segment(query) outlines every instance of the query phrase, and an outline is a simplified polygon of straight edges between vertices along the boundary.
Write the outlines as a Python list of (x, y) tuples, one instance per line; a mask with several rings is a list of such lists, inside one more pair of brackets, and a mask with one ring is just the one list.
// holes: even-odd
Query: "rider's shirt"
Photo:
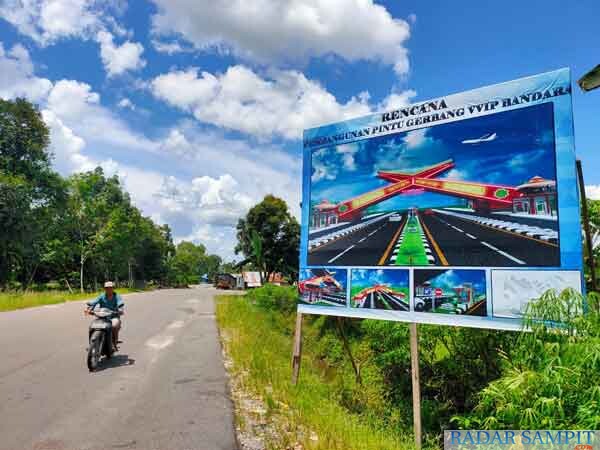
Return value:
[(118, 307), (124, 304), (120, 295), (113, 291), (112, 299), (108, 299), (105, 293), (100, 294), (97, 298), (91, 301), (87, 302), (87, 305), (93, 309), (97, 306), (101, 308), (107, 308), (117, 312)]

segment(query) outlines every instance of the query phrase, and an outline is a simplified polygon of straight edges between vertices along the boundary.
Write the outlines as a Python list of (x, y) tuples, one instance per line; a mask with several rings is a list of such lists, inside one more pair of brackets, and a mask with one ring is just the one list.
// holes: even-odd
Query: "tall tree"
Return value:
[(206, 255), (205, 247), (201, 244), (197, 245), (191, 242), (183, 241), (177, 245), (175, 255), (172, 261), (171, 269), (173, 272), (175, 280), (177, 284), (187, 284), (196, 283), (199, 281), (201, 274), (201, 266), (205, 259)]
[(59, 214), (58, 205), (64, 201), (65, 195), (64, 184), (58, 174), (51, 169), (51, 155), (48, 151), (49, 131), (36, 107), (24, 99), (10, 101), (0, 100), (0, 227), (2, 234), (0, 241), (0, 283), (4, 283), (10, 278), (17, 278), (25, 281), (32, 278), (39, 263), (39, 253), (49, 224)]
[(238, 242), (235, 249), (236, 253), (241, 253), (257, 267), (261, 267), (262, 277), (268, 280), (273, 272), (281, 272), (289, 276), (294, 276), (298, 270), (298, 256), (300, 229), (298, 222), (290, 213), (285, 201), (272, 195), (266, 195), (262, 201), (250, 209), (245, 218), (239, 220), (237, 226), (237, 238)]
[[(118, 255), (103, 253), (99, 250), (110, 248), (114, 251), (118, 251), (114, 239), (112, 248), (106, 245), (106, 241), (111, 239), (111, 218), (115, 219), (115, 215), (122, 214), (121, 208), (130, 208), (129, 196), (121, 189), (118, 177), (114, 176), (109, 178), (104, 177), (103, 169), (99, 167), (92, 171), (75, 175), (70, 178), (70, 194), (68, 206), (77, 238), (79, 253), (80, 290), (84, 292), (84, 270), (87, 260), (93, 255), (97, 256), (96, 265), (103, 263), (105, 269), (105, 276), (108, 276), (113, 262), (122, 262)], [(112, 232), (116, 231), (119, 227), (112, 227)], [(128, 245), (122, 241), (120, 245)]]

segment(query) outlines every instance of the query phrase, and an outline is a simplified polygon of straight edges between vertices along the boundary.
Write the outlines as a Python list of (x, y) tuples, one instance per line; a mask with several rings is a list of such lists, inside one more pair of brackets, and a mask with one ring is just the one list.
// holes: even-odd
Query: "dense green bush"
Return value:
[[(419, 339), (423, 425), (429, 443), (438, 443), (442, 431), (449, 428), (536, 429), (594, 428), (600, 426), (600, 319), (598, 298), (592, 294), (586, 300), (574, 291), (567, 290), (559, 294), (550, 291), (529, 305), (525, 322), (531, 331), (515, 332), (419, 325)], [(366, 421), (395, 429), (412, 429), (412, 399), (408, 324), (372, 320), (346, 319), (315, 315), (304, 319), (303, 343), (309, 348), (323, 379), (335, 387), (333, 400), (353, 414), (360, 414)], [(273, 326), (289, 335), (293, 334), (297, 294), (295, 288), (268, 285), (248, 292), (247, 299), (261, 309), (271, 311), (265, 318)], [(340, 332), (341, 325), (348, 340), (350, 352), (344, 347)], [(359, 372), (358, 378), (350, 362), (351, 356)], [(580, 314), (587, 309), (588, 315)]]
[(271, 284), (267, 284), (263, 286), (248, 291), (246, 298), (261, 308), (283, 313), (284, 314), (290, 314), (296, 311), (297, 301), (298, 297), (297, 288), (292, 286), (279, 286)]
[[(477, 403), (473, 411), (455, 417), (454, 422), (462, 428), (516, 429), (596, 429), (600, 424), (600, 317), (598, 313), (598, 297), (593, 294), (588, 297), (589, 305), (585, 304), (584, 297), (572, 290), (566, 290), (559, 294), (551, 290), (528, 306), (527, 321), (532, 331), (519, 334), (518, 344), (510, 351), (503, 353), (502, 376), (485, 387), (477, 396)], [(563, 326), (556, 327), (556, 321), (562, 322)], [(588, 315), (580, 314), (587, 307)]]
[(44, 289), (49, 290), (58, 290), (63, 289), (63, 284), (57, 281), (50, 281), (44, 284)]

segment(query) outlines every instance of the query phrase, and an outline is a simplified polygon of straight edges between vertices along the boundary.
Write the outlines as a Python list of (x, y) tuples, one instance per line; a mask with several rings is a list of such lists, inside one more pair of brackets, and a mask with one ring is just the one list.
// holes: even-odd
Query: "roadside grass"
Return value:
[[(414, 448), (411, 435), (397, 428), (388, 426), (383, 421), (365, 414), (354, 413), (340, 403), (340, 384), (346, 385), (355, 383), (352, 372), (344, 370), (329, 372), (316, 357), (311, 344), (317, 342), (317, 336), (313, 336), (310, 327), (305, 324), (302, 363), (299, 381), (295, 387), (291, 383), (291, 356), (294, 315), (271, 311), (256, 306), (245, 296), (221, 296), (216, 298), (216, 314), (227, 354), (233, 361), (233, 374), (240, 380), (244, 389), (260, 397), (267, 408), (267, 416), (281, 432), (284, 442), (271, 443), (268, 448), (302, 448), (306, 450), (368, 450), (409, 449)], [(368, 393), (369, 387), (365, 382), (364, 388)]]
[[(10, 311), (15, 310), (47, 305), (55, 304), (73, 301), (89, 299), (99, 295), (101, 291), (96, 292), (72, 293), (65, 291), (46, 291), (42, 292), (28, 291), (15, 291), (13, 292), (0, 292), (0, 312)], [(120, 294), (125, 294), (137, 292), (142, 292), (138, 289), (120, 288), (115, 290)]]

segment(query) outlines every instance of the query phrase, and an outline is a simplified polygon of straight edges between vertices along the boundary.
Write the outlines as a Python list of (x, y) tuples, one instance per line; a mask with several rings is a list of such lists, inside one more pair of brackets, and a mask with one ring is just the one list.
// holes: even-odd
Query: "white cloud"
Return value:
[(237, 65), (231, 67), (223, 74), (214, 75), (207, 72), (198, 73), (197, 69), (192, 68), (184, 71), (176, 71), (158, 76), (152, 82), (151, 88), (154, 95), (177, 107), (192, 112), (197, 119), (214, 125), (241, 131), (265, 139), (276, 135), (291, 139), (298, 139), (302, 130), (311, 126), (366, 114), (370, 112), (367, 93), (353, 98), (345, 103), (339, 103), (334, 96), (316, 82), (308, 79), (301, 73), (294, 71), (273, 71), (271, 78), (262, 78), (247, 67)]
[(100, 104), (100, 97), (98, 93), (92, 91), (88, 84), (73, 80), (61, 80), (56, 82), (49, 95), (47, 101), (48, 109), (52, 110), (61, 120), (65, 124), (88, 142), (102, 145), (112, 152), (116, 153), (120, 151), (153, 151), (157, 149), (157, 143), (141, 134), (137, 133), (130, 129), (128, 125), (112, 112)]
[(117, 106), (124, 109), (128, 109), (135, 110), (136, 108), (134, 104), (132, 103), (130, 99), (126, 98), (122, 98), (117, 104)]
[(359, 147), (355, 142), (350, 144), (342, 145), (336, 147), (336, 152), (342, 156), (342, 160), (343, 166), (346, 170), (350, 171), (354, 171), (357, 169), (355, 161), (354, 156), (358, 151)]
[(16, 45), (6, 52), (1, 41), (0, 43), (0, 98), (5, 98), (26, 97), (35, 102), (45, 98), (52, 86), (51, 81), (47, 79), (34, 76), (34, 68), (28, 52), (24, 47), (19, 44)]
[(94, 163), (87, 157), (81, 153), (85, 146), (85, 142), (82, 138), (78, 136), (59, 119), (53, 111), (47, 109), (42, 111), (43, 118), (50, 130), (50, 149), (54, 157), (54, 165), (57, 170), (62, 173), (68, 173), (91, 170), (95, 167)]
[(427, 140), (426, 136), (427, 128), (422, 128), (424, 129), (420, 129), (408, 132), (404, 138), (404, 142), (405, 142), (408, 148), (414, 148), (418, 147), (423, 144)]
[(153, 18), (153, 29), (156, 34), (181, 36), (201, 50), (214, 49), (225, 52), (230, 51), (241, 57), (262, 63), (280, 62), (284, 63), (304, 61), (311, 57), (319, 57), (335, 54), (349, 61), (365, 60), (378, 61), (391, 65), (398, 74), (406, 74), (410, 68), (405, 43), (410, 35), (410, 26), (406, 21), (392, 17), (384, 6), (376, 4), (371, 0), (258, 0), (250, 1), (202, 0), (154, 0), (159, 10)]
[(238, 181), (229, 174), (224, 174), (214, 178), (206, 175), (194, 178), (188, 183), (182, 183), (172, 176), (164, 179), (159, 193), (162, 198), (164, 206), (172, 212), (191, 212), (196, 220), (203, 224), (230, 227), (234, 227), (239, 218), (246, 213), (253, 203), (253, 199), (242, 191)]
[(113, 77), (122, 74), (127, 71), (142, 69), (147, 63), (143, 60), (141, 56), (145, 48), (141, 44), (127, 41), (120, 45), (115, 45), (112, 34), (106, 31), (99, 31), (96, 37), (100, 47), (100, 53), (102, 61), (109, 77)]
[(450, 179), (460, 180), (464, 180), (468, 178), (464, 170), (460, 170), (455, 168), (452, 168), (451, 170), (447, 172), (443, 178)]
[[(6, 53), (0, 45), (0, 63), (6, 70), (0, 74), (0, 95), (6, 99), (21, 95), (40, 102), (43, 117), (50, 129), (51, 145), (56, 169), (65, 175), (102, 166), (107, 174), (118, 174), (136, 205), (154, 220), (171, 224), (175, 240), (192, 239), (205, 243), (210, 250), (228, 258), (232, 258), (235, 241), (235, 222), (252, 205), (259, 201), (267, 194), (272, 193), (286, 200), (293, 214), (299, 217), (300, 185), (300, 157), (291, 156), (280, 148), (267, 144), (254, 146), (243, 140), (227, 139), (215, 132), (208, 132), (191, 121), (185, 121), (167, 131), (158, 131), (158, 136), (150, 137), (133, 130), (117, 115), (102, 105), (102, 99), (88, 84), (74, 80), (60, 80), (55, 83), (35, 76), (28, 54), (21, 46)], [(174, 186), (169, 195), (165, 187)]]
[(600, 200), (600, 185), (586, 185), (585, 188), (587, 198), (593, 200)]
[(412, 99), (417, 95), (416, 91), (410, 89), (405, 91), (399, 92), (394, 92), (390, 94), (377, 106), (380, 111), (387, 111), (397, 109), (409, 105)]
[(185, 47), (180, 43), (176, 41), (167, 42), (157, 39), (153, 39), (151, 42), (156, 51), (170, 55), (178, 53), (182, 53), (189, 52), (193, 51), (193, 48)]
[(100, 22), (98, 11), (94, 9), (96, 0), (3, 0), (0, 4), (0, 16), (15, 26), (21, 33), (29, 36), (41, 45), (47, 45), (61, 38), (76, 37), (84, 37), (99, 26)]
[(311, 179), (313, 183), (323, 180), (335, 180), (338, 174), (338, 165), (330, 163), (328, 156), (330, 152), (329, 148), (323, 148), (313, 152), (312, 156), (311, 167), (313, 172), (311, 176)]

